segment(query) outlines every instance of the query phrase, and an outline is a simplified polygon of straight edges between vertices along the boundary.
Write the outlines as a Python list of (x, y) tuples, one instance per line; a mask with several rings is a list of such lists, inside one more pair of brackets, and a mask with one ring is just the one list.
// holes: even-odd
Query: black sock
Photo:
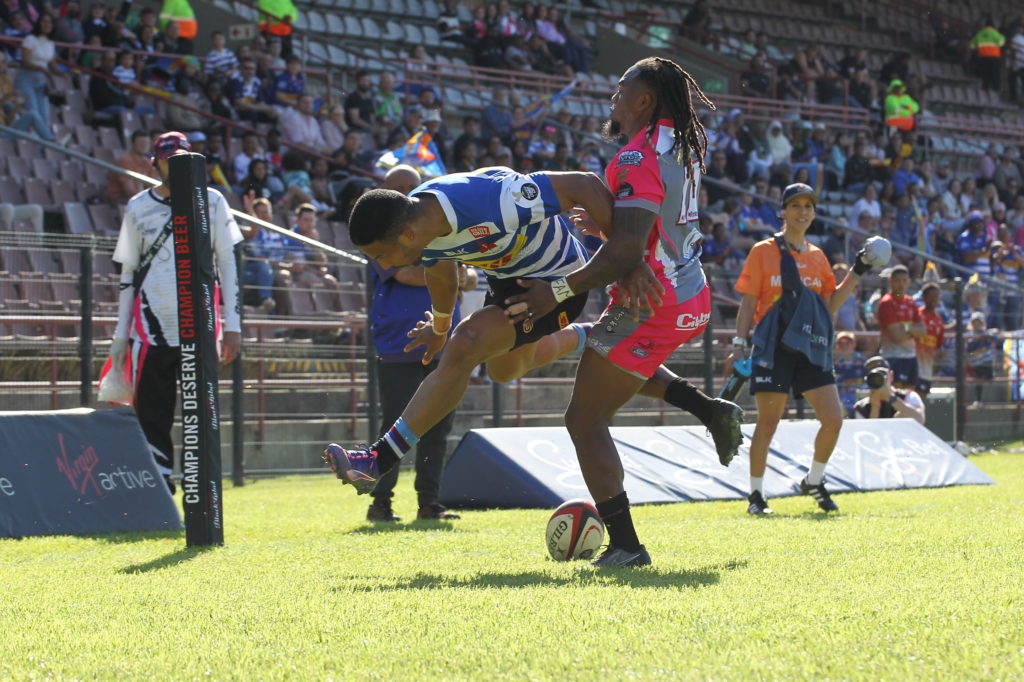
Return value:
[(609, 533), (609, 544), (621, 549), (631, 552), (638, 551), (641, 545), (632, 522), (627, 494), (624, 492), (604, 502), (598, 502), (596, 506), (599, 514)]
[(379, 476), (388, 472), (400, 462), (401, 458), (384, 438), (380, 438), (370, 446), (370, 450), (377, 452), (378, 470)]
[(706, 426), (710, 423), (712, 417), (713, 399), (708, 396), (684, 379), (676, 378), (666, 387), (664, 400), (674, 406), (691, 413), (695, 416)]

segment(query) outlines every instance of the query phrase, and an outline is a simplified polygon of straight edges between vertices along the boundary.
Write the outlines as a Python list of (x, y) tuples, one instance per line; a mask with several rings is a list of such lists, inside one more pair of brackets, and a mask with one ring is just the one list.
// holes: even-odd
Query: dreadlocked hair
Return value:
[[(657, 99), (647, 130), (648, 141), (655, 134), (660, 118), (672, 118), (674, 127), (673, 146), (680, 164), (688, 156), (697, 159), (702, 173), (706, 171), (703, 160), (707, 151), (708, 139), (707, 134), (697, 115), (691, 96), (691, 91), (711, 110), (717, 109), (703, 92), (694, 77), (672, 60), (660, 57), (647, 57), (634, 65), (638, 70), (637, 79), (648, 86)], [(690, 164), (686, 164), (687, 173), (691, 173)]]

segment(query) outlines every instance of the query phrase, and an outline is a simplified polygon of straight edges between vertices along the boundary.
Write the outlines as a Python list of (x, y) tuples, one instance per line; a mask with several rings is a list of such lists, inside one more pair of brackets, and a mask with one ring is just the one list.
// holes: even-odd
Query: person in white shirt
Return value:
[(54, 19), (48, 14), (42, 14), (31, 32), (22, 42), (22, 62), (14, 81), (15, 89), (27, 97), (26, 108), (36, 113), (46, 127), (50, 125), (50, 104), (47, 92), (47, 75), (62, 75), (55, 61), (56, 47), (51, 38), (54, 30)]
[(867, 212), (871, 217), (877, 219), (881, 217), (881, 207), (877, 197), (877, 189), (873, 183), (868, 183), (865, 188), (864, 195), (855, 202), (850, 210), (849, 217), (851, 221), (858, 219), (863, 212)]
[(256, 159), (267, 160), (267, 156), (260, 146), (258, 134), (254, 132), (244, 133), (242, 140), (242, 151), (233, 158), (232, 165), (235, 182), (241, 182), (248, 174), (252, 160)]
[(1011, 39), (1008, 48), (1008, 81), (1010, 98), (1014, 101), (1019, 101), (1019, 97), (1021, 93), (1020, 87), (1024, 80), (1024, 24), (1018, 23), (1015, 34)]
[(290, 108), (285, 110), (282, 120), (281, 130), (283, 140), (291, 144), (300, 145), (317, 151), (328, 152), (327, 144), (323, 137), (319, 123), (313, 113), (314, 98), (310, 95), (303, 95), (299, 98), (297, 108)]
[[(163, 183), (138, 193), (128, 202), (112, 260), (122, 264), (117, 324), (110, 350), (111, 366), (119, 370), (125, 367), (126, 356), (130, 353), (134, 391), (133, 403), (139, 422), (158, 467), (173, 494), (174, 486), (170, 479), (173, 468), (174, 449), (170, 431), (174, 421), (176, 388), (181, 355), (179, 332), (177, 283), (171, 224), (170, 189), (167, 183), (169, 157), (192, 149), (184, 133), (174, 131), (161, 134), (154, 143), (154, 164)], [(237, 356), (241, 344), (238, 279), (233, 248), (243, 237), (222, 194), (211, 188), (208, 192), (212, 246), (223, 301), (224, 331), (221, 347), (221, 361), (228, 364)], [(153, 257), (145, 255), (159, 242)]]

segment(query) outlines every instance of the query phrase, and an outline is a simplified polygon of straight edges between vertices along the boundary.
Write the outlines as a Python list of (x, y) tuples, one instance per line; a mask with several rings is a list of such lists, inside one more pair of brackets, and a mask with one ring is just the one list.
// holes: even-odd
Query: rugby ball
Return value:
[(880, 268), (888, 264), (891, 258), (892, 249), (891, 244), (888, 240), (880, 236), (872, 236), (864, 243), (864, 259), (871, 267)]
[(561, 504), (551, 516), (546, 528), (546, 543), (550, 556), (557, 561), (566, 561), (576, 559), (592, 559), (604, 541), (604, 525), (595, 506), (591, 502), (581, 499), (574, 499)]

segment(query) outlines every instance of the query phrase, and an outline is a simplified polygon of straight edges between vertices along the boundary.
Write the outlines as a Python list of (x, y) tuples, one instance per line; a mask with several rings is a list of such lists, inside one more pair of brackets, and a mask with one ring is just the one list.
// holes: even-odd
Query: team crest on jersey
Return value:
[(616, 199), (621, 199), (630, 197), (634, 195), (634, 188), (630, 184), (626, 182), (622, 182), (620, 186), (615, 195)]
[(484, 225), (480, 225), (469, 228), (470, 234), (475, 238), (480, 238), (488, 236), (491, 232), (491, 227)]
[(615, 167), (628, 166), (640, 166), (643, 159), (643, 153), (638, 150), (628, 150), (620, 152), (620, 153)]

